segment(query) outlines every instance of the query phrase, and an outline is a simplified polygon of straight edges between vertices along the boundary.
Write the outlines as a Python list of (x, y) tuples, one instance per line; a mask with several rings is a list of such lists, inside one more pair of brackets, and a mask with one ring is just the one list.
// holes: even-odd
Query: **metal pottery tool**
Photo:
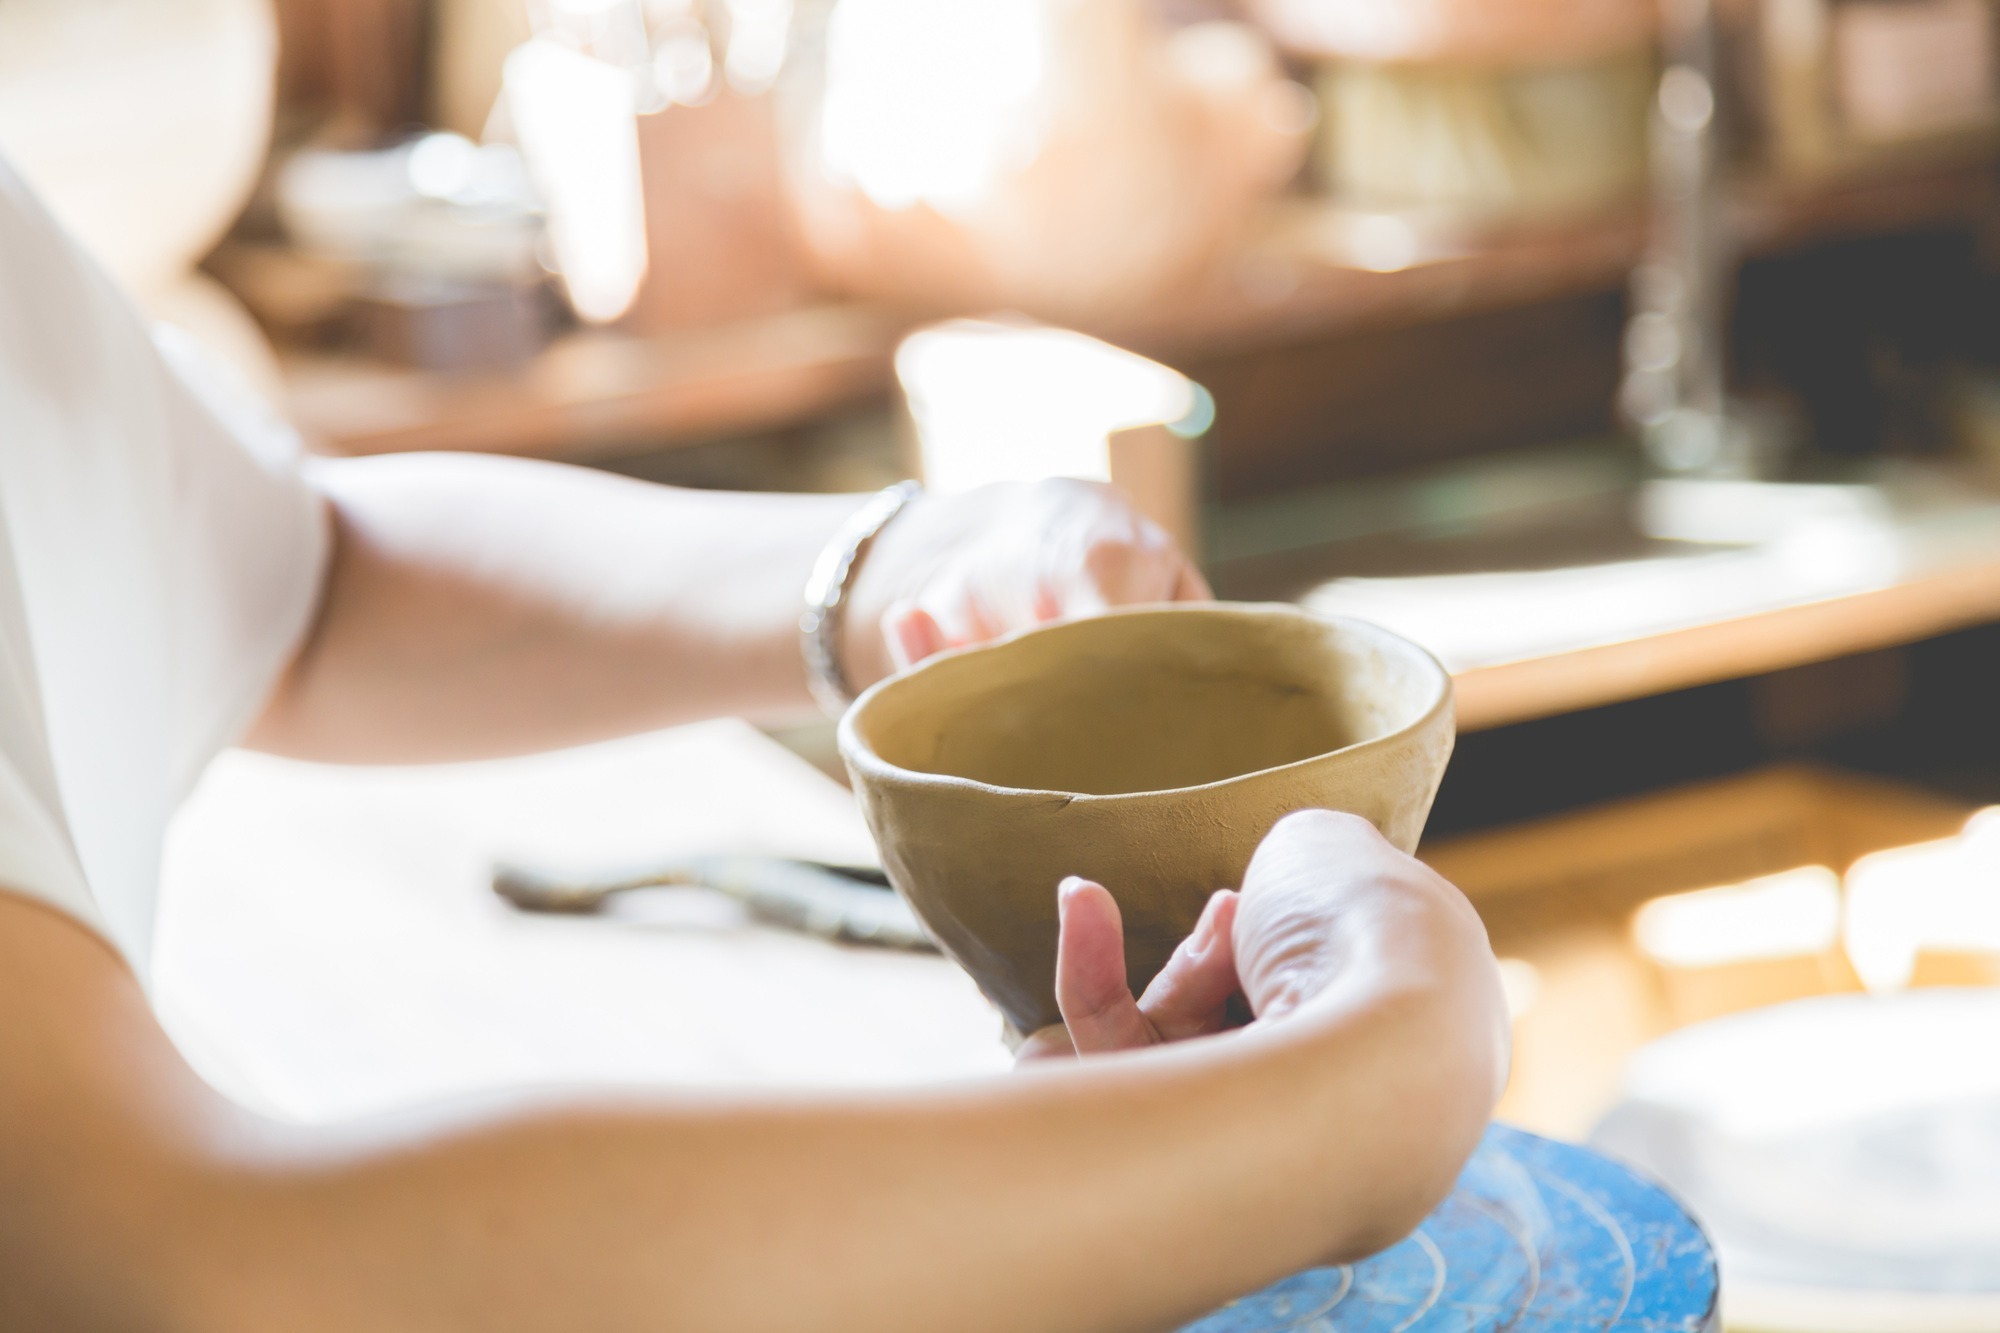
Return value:
[(1719, 1330), (1717, 1265), (1708, 1239), (1690, 1215), (1665, 1191), (1601, 1154), (1496, 1124), (1491, 1126), (1452, 1194), (1407, 1240), (1361, 1263), (1307, 1270), (1186, 1326), (1181, 1333), (1693, 1333)]
[(502, 863), (494, 868), (493, 891), (518, 908), (532, 912), (585, 914), (597, 911), (614, 895), (636, 889), (679, 886), (708, 888), (742, 902), (758, 920), (832, 941), (914, 950), (935, 950), (935, 946), (880, 870), (754, 855), (707, 855), (623, 875), (582, 878)]

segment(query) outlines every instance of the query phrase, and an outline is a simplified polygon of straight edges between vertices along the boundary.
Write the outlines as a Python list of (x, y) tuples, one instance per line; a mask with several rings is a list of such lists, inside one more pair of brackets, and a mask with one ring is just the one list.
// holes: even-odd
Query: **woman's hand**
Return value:
[(1212, 895), (1194, 928), (1138, 1000), (1131, 995), (1126, 978), (1121, 914), (1111, 894), (1100, 884), (1074, 877), (1064, 880), (1058, 891), (1060, 932), (1056, 984), (1058, 1004), (1065, 1021), (1032, 1033), (1016, 1051), (1018, 1061), (1129, 1049), (1211, 1034), (1228, 1026), (1230, 1002), (1241, 991), (1234, 959), (1233, 934), (1239, 908), (1239, 894), (1223, 889)]
[(984, 641), (1041, 623), (1090, 615), (1120, 605), (1210, 598), (1210, 590), (1201, 575), (1164, 532), (1109, 486), (1064, 478), (1028, 483), (1003, 483), (956, 495), (919, 497), (888, 523), (860, 566), (843, 632), (848, 677), (858, 689), (940, 651)]
[(1480, 1020), (1496, 1033), (1496, 1068), (1504, 1067), (1505, 1025), (1495, 970), (1479, 918), (1460, 893), (1429, 868), (1392, 847), (1366, 819), (1323, 809), (1288, 814), (1269, 831), (1247, 867), (1241, 892), (1217, 891), (1193, 931), (1136, 1001), (1126, 985), (1121, 924), (1115, 901), (1103, 886), (1072, 878), (1059, 889), (1060, 931), (1055, 995), (1066, 1022), (1031, 1035), (1018, 1052), (1020, 1060), (1123, 1050), (1210, 1034), (1228, 1027), (1231, 1002), (1241, 995), (1256, 1023), (1272, 1022), (1310, 1005), (1351, 969), (1393, 973), (1396, 984), (1424, 985), (1440, 957), (1454, 957), (1485, 974), (1471, 990), (1484, 1001)]

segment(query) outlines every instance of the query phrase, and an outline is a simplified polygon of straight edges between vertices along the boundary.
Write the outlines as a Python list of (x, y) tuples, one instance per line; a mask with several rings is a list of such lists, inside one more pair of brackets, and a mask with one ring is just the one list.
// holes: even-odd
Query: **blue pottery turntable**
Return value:
[(1490, 1128), (1451, 1195), (1405, 1241), (1360, 1263), (1305, 1271), (1227, 1306), (1183, 1329), (1185, 1333), (1693, 1333), (1717, 1330), (1718, 1275), (1712, 1248), (1700, 1227), (1667, 1192), (1603, 1155), (1496, 1124)]

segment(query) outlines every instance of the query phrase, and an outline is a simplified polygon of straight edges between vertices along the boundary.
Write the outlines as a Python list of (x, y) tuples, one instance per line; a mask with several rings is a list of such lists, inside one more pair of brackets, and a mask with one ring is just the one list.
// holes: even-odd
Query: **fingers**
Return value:
[[(897, 549), (874, 552), (857, 586), (854, 619), (879, 625), (883, 650), (874, 674), (907, 668), (947, 649), (980, 643), (1042, 623), (1092, 616), (1120, 606), (1210, 599), (1209, 585), (1164, 532), (1110, 486), (1072, 481), (1051, 481), (1023, 486), (1002, 486), (926, 502), (924, 510), (897, 522), (905, 541)], [(871, 609), (870, 592), (886, 587), (898, 590), (884, 610)], [(874, 658), (874, 641), (859, 651)]]
[(1223, 889), (1210, 897), (1194, 930), (1148, 986), (1138, 1006), (1161, 1041), (1176, 1041), (1220, 1031), (1228, 1022), (1228, 1002), (1239, 990), (1233, 947), (1233, 933), (1239, 898), (1237, 893)]
[(1498, 970), (1484, 926), (1473, 904), (1435, 871), (1393, 845), (1365, 818), (1324, 809), (1288, 814), (1265, 836), (1246, 871), (1233, 942), (1244, 993), (1259, 1023), (1307, 1011), (1321, 1000), (1341, 995), (1333, 1012), (1397, 1011), (1431, 1027), (1429, 1041), (1454, 1054), (1426, 1058), (1464, 1061), (1464, 1074), (1487, 1079), (1483, 1094), (1497, 1099), (1506, 1074), (1510, 1033)]
[(1066, 1027), (1044, 1029), (1029, 1037), (1017, 1059), (1042, 1058), (1059, 1054), (1091, 1055), (1207, 1035), (1227, 1027), (1229, 1001), (1240, 991), (1232, 949), (1239, 895), (1220, 890), (1209, 899), (1195, 927), (1147, 989), (1144, 1000), (1134, 1001), (1126, 981), (1121, 918), (1114, 899), (1101, 885), (1071, 877), (1059, 889), (1060, 934), (1055, 992)]
[(1113, 607), (1176, 600), (1186, 562), (1163, 531), (1134, 513), (1127, 525), (1109, 526), (1093, 535), (1077, 556), (1077, 566), (1068, 574), (1062, 599), (1064, 614), (1072, 618), (1098, 614)]
[(1350, 887), (1357, 878), (1366, 879), (1379, 835), (1363, 818), (1326, 810), (1301, 810), (1285, 816), (1264, 836), (1245, 873), (1234, 944), (1246, 996), (1259, 1019), (1280, 1016), (1322, 989), (1338, 964), (1331, 954), (1338, 945), (1332, 916), (1353, 898)]
[(891, 660), (898, 671), (903, 670), (949, 647), (946, 635), (933, 615), (919, 605), (905, 601), (895, 604), (884, 618), (884, 631)]
[(1103, 885), (1073, 877), (1064, 880), (1058, 890), (1060, 930), (1056, 975), (1056, 998), (1076, 1053), (1084, 1055), (1152, 1045), (1159, 1039), (1142, 1013), (1127, 984), (1121, 918), (1116, 903)]
[(1467, 904), (1427, 867), (1396, 849), (1365, 817), (1328, 810), (1301, 810), (1283, 817), (1265, 837), (1246, 869), (1233, 943), (1244, 992), (1259, 1019), (1289, 1011), (1332, 983), (1350, 952), (1365, 941), (1370, 948), (1395, 940), (1412, 906), (1475, 918)]

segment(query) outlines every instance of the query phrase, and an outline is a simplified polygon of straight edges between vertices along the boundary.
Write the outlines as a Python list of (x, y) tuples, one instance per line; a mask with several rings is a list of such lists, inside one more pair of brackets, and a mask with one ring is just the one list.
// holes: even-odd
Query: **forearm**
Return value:
[(325, 463), (316, 474), (333, 510), (336, 543), (316, 624), (250, 738), (258, 747), (320, 759), (373, 762), (461, 759), (555, 747), (721, 714), (770, 715), (810, 707), (796, 631), (802, 588), (816, 556), (860, 498), (686, 492), (558, 465), (470, 456), (409, 456)]
[(1385, 952), (1362, 940), (1340, 982), (1270, 1028), (963, 1087), (871, 1097), (705, 1098), (651, 1096), (446, 1117), (342, 1133), (275, 1128), (224, 1104), (179, 1062), (123, 966), (75, 924), (0, 894), (0, 1181), (0, 1323), (39, 1328), (252, 1330), (390, 1328), (498, 1331), (653, 1328), (1106, 1330), (1163, 1328), (1291, 1271), (1386, 1244), (1436, 1202), (1472, 1145), (1495, 1091), (1492, 1036), (1474, 935), (1445, 915), (1418, 913), (1419, 941)]
[[(1453, 1175), (1485, 1110), (1443, 1132), (1399, 1072), (1411, 1009), (1377, 1008), (1267, 1042), (1221, 1043), (977, 1087), (881, 1100), (674, 1104), (548, 1113), (421, 1137), (403, 1149), (374, 1144), (345, 1161), (288, 1163), (239, 1198), (245, 1225), (224, 1280), (233, 1308), (216, 1311), (215, 1328), (306, 1328), (410, 1326), (494, 1330), (688, 1328), (799, 1330), (1100, 1330), (1164, 1328), (1308, 1264), (1385, 1244), (1425, 1212)], [(337, 1276), (324, 1266), (328, 1253), (345, 1257)]]
[[(271, 1187), (297, 1228), (270, 1227), (271, 1207), (246, 1210), (272, 1247), (267, 1307), (220, 1326), (260, 1327), (293, 1309), (337, 1309), (327, 1328), (422, 1322), (437, 1328), (751, 1328), (763, 1330), (1147, 1330), (1173, 1327), (1233, 1297), (1312, 1264), (1357, 1257), (1398, 1239), (1441, 1199), (1481, 1133), (1503, 1074), (1504, 1040), (1485, 935), (1463, 900), (1442, 881), (1389, 886), (1338, 915), (1323, 941), (1341, 960), (1337, 977), (1281, 1019), (1238, 1034), (1033, 1071), (1011, 1080), (885, 1097), (664, 1103), (541, 1113), (441, 1133), (434, 1125), (398, 1148), (375, 1143), (344, 1161), (284, 1165)], [(297, 1259), (332, 1252), (358, 1256), (367, 1278), (325, 1293)]]
[[(1170, 1096), (1107, 1088), (1101, 1073), (1075, 1095), (991, 1086), (888, 1103), (662, 1105), (538, 1115), (430, 1140), (406, 1152), (369, 1151), (352, 1162), (309, 1172), (287, 1169), (242, 1199), (243, 1241), (222, 1283), (231, 1307), (214, 1309), (216, 1329), (425, 1326), (445, 1330), (655, 1329), (993, 1330), (1158, 1328), (1260, 1280), (1270, 1259), (1250, 1248), (1283, 1218), (1225, 1229), (1214, 1211), (1237, 1185), (1232, 1151), (1196, 1143), (1213, 1129), (1193, 1119), (1213, 1098), (1173, 1105)], [(343, 1253), (355, 1268), (328, 1283), (317, 1255)], [(261, 1284), (242, 1286), (245, 1253)], [(300, 1317), (324, 1311), (324, 1326)]]

